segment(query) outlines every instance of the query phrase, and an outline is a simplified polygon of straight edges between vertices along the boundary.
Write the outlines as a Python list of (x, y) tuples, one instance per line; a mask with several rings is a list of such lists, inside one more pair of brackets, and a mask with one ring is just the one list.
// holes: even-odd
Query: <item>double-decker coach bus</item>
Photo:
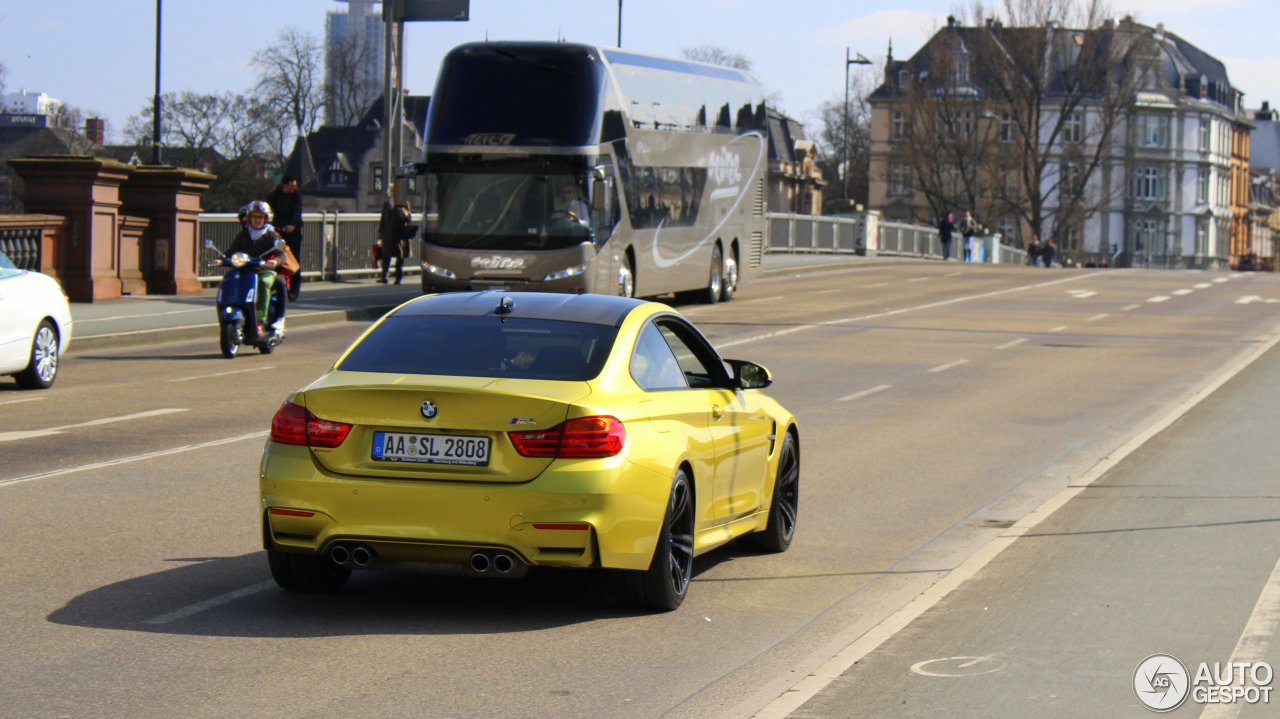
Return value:
[(651, 296), (674, 292), (709, 303), (731, 299), (739, 284), (760, 266), (765, 244), (766, 119), (763, 88), (747, 73), (731, 68), (577, 44), (529, 42), (488, 42), (460, 45), (445, 56), (429, 110), (424, 161), (416, 169), (425, 176), (425, 218), (421, 239), (424, 292), (490, 288)]

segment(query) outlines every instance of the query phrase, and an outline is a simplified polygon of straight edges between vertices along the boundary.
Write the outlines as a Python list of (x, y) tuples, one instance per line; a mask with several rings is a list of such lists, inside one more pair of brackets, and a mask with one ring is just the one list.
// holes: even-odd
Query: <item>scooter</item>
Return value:
[(223, 356), (230, 359), (236, 356), (242, 344), (256, 346), (261, 354), (270, 354), (285, 339), (285, 325), (287, 278), (281, 274), (273, 285), (266, 323), (260, 328), (256, 320), (255, 304), (258, 287), (258, 271), (264, 266), (267, 256), (283, 252), (286, 242), (279, 238), (271, 250), (256, 258), (242, 252), (225, 255), (218, 251), (211, 240), (205, 239), (204, 246), (218, 255), (222, 266), (231, 268), (222, 278), (217, 293), (216, 306), (220, 327), (220, 345)]

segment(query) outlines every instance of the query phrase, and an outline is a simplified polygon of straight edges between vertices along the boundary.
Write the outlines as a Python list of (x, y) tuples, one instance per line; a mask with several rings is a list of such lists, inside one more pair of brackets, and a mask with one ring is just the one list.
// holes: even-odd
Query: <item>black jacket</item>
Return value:
[(247, 229), (242, 229), (233, 241), (227, 252), (228, 255), (235, 252), (244, 252), (254, 258), (260, 257), (269, 250), (273, 249), (275, 240), (280, 236), (272, 230), (268, 230), (257, 240), (252, 240)]
[(268, 200), (273, 212), (271, 223), (277, 230), (283, 232), (283, 228), (290, 225), (294, 226), (296, 231), (301, 231), (303, 223), (302, 216), (302, 204), (300, 192), (286, 193), (281, 188), (277, 188), (269, 195)]

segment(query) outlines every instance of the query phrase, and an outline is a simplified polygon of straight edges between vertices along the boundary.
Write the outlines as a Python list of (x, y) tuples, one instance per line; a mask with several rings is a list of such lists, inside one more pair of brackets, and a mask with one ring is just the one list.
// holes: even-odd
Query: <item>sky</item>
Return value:
[[(846, 50), (882, 62), (891, 40), (895, 59), (909, 58), (961, 3), (956, 0), (622, 0), (622, 47), (642, 52), (678, 57), (683, 48), (712, 45), (745, 55), (753, 62), (758, 79), (779, 99), (780, 110), (814, 127), (821, 103), (843, 99)], [(5, 92), (42, 92), (107, 120), (109, 140), (119, 141), (128, 117), (149, 106), (154, 89), (156, 0), (5, 0), (0, 3), (0, 62), (6, 67)], [(162, 8), (162, 91), (250, 91), (256, 79), (251, 60), (285, 28), (293, 26), (323, 39), (325, 13), (347, 7), (334, 0), (164, 0)], [(419, 22), (406, 25), (406, 87), (414, 94), (431, 94), (441, 55), (460, 43), (482, 40), (562, 40), (612, 46), (618, 42), (619, 4), (618, 0), (470, 0), (469, 22)], [(1275, 0), (1112, 0), (1113, 17), (1128, 14), (1149, 25), (1160, 23), (1224, 62), (1233, 84), (1246, 93), (1246, 104), (1253, 109), (1266, 100), (1280, 106), (1280, 3)]]

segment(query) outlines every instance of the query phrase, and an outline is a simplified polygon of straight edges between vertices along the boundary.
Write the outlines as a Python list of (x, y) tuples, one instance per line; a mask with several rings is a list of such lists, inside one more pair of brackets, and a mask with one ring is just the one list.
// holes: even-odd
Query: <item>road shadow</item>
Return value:
[(93, 628), (201, 636), (268, 638), (308, 638), (365, 635), (493, 634), (536, 631), (612, 618), (647, 614), (619, 607), (612, 592), (612, 578), (608, 572), (535, 568), (519, 579), (491, 579), (435, 574), (409, 566), (390, 571), (357, 571), (342, 591), (332, 594), (302, 594), (282, 591), (271, 582), (264, 551), (233, 557), (167, 559), (182, 566), (118, 582), (80, 594), (46, 617), (55, 624)]
[[(112, 361), (144, 361), (151, 360), (174, 361), (225, 359), (219, 351), (205, 354), (170, 354), (166, 355), (160, 354), (99, 355), (76, 355), (74, 359), (81, 360)], [(252, 352), (245, 355), (250, 357), (257, 353)], [(256, 350), (252, 346), (249, 350)]]

